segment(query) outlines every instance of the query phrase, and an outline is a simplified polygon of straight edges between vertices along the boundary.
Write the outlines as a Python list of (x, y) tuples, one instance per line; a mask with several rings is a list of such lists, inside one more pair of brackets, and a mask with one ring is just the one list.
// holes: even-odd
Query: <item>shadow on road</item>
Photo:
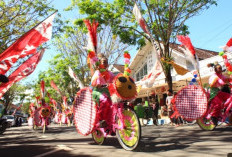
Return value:
[[(170, 127), (167, 129), (173, 129), (173, 132), (169, 133), (171, 131), (163, 128), (165, 127), (159, 126), (161, 128), (157, 129), (157, 127), (154, 131), (150, 132), (151, 137), (145, 133), (146, 135), (142, 137), (139, 146), (136, 150), (138, 152), (158, 152), (174, 150), (179, 150), (184, 149), (189, 147), (193, 144), (203, 142), (210, 139), (212, 141), (218, 141), (230, 143), (232, 141), (232, 137), (224, 136), (223, 137), (223, 133), (232, 131), (232, 127), (227, 127), (229, 126), (217, 128), (213, 131), (204, 131), (197, 127), (196, 126), (191, 129), (186, 130), (186, 128), (181, 129), (181, 126), (180, 128)], [(142, 131), (146, 132), (146, 127), (142, 127)], [(153, 127), (155, 126), (150, 126)], [(197, 148), (200, 149), (202, 148)]]
[(78, 154), (72, 154), (70, 151), (50, 146), (32, 145), (18, 145), (20, 146), (15, 146), (1, 147), (0, 152), (1, 156), (4, 157), (14, 157), (18, 156), (29, 157), (44, 157), (42, 156), (51, 157), (88, 157), (96, 157), (92, 155)]

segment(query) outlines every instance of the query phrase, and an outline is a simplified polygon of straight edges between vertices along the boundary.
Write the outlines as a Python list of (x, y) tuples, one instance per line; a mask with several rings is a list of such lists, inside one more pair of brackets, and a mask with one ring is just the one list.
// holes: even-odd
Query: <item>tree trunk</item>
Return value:
[(170, 90), (173, 90), (172, 86), (173, 87), (172, 85), (172, 80), (171, 71), (170, 67), (167, 71), (166, 78), (167, 83)]
[[(170, 90), (172, 90), (172, 82), (171, 69), (171, 65), (166, 63), (163, 63), (164, 73), (165, 73), (166, 81)], [(167, 42), (165, 42), (164, 47), (164, 56), (165, 60), (170, 61), (171, 59), (171, 55), (169, 51), (169, 43)]]

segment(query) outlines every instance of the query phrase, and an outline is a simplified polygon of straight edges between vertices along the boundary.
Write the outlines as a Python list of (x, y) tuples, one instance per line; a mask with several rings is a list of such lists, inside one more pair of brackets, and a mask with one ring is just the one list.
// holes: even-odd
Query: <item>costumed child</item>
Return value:
[(209, 78), (210, 92), (210, 98), (212, 110), (213, 110), (211, 114), (212, 117), (211, 118), (215, 126), (216, 125), (217, 125), (218, 118), (222, 109), (224, 108), (223, 104), (227, 104), (229, 103), (225, 103), (228, 99), (230, 96), (230, 94), (222, 91), (224, 84), (225, 86), (227, 82), (231, 81), (231, 78), (228, 78), (222, 74), (222, 66), (219, 64), (218, 64), (214, 66), (215, 73)]
[(92, 77), (91, 81), (91, 85), (93, 88), (92, 98), (97, 105), (98, 107), (98, 117), (97, 117), (100, 123), (100, 127), (110, 127), (112, 122), (112, 112), (111, 107), (112, 103), (110, 99), (110, 94), (107, 88), (107, 85), (113, 81), (114, 77), (113, 73), (109, 71), (108, 70), (108, 59), (103, 55), (105, 54), (100, 53), (99, 55), (98, 53), (99, 66), (96, 66), (96, 69), (93, 76)]

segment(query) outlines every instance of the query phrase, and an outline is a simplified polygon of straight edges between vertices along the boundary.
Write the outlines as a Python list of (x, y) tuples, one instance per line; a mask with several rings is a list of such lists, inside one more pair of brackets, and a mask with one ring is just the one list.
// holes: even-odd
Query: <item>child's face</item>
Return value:
[(106, 58), (102, 58), (100, 61), (100, 64), (104, 66), (104, 68), (107, 68), (108, 66), (108, 60)]

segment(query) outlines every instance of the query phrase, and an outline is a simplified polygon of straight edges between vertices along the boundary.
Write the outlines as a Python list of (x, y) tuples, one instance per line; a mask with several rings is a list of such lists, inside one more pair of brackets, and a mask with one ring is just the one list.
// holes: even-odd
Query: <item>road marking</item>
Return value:
[(72, 148), (68, 147), (65, 145), (57, 145), (57, 148), (56, 146), (55, 150), (50, 151), (39, 155), (33, 156), (36, 157), (43, 157), (53, 153), (57, 152), (61, 150), (70, 150), (68, 151), (73, 150)]
[(58, 149), (67, 150), (74, 150), (72, 148), (68, 147), (65, 145), (57, 145), (58, 147)]
[(43, 157), (50, 154), (60, 151), (61, 150), (55, 149), (57, 150), (50, 151), (39, 155), (33, 156), (36, 157)]

